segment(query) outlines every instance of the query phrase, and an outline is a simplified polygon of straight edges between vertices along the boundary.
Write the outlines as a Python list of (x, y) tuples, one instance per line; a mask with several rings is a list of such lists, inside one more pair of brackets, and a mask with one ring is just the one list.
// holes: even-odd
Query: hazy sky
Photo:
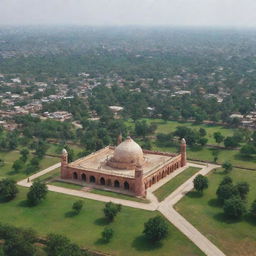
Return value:
[(220, 26), (243, 26), (256, 27), (256, 0), (0, 0), (0, 24), (71, 24), (94, 25), (134, 25), (138, 24), (143, 25), (179, 25)]

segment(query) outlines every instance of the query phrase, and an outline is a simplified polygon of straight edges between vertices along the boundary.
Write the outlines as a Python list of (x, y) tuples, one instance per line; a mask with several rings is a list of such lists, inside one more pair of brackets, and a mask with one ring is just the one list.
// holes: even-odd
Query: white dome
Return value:
[(117, 146), (114, 152), (114, 154), (112, 160), (114, 162), (125, 163), (135, 165), (142, 165), (144, 161), (143, 152), (140, 146), (133, 140), (129, 137), (128, 138)]

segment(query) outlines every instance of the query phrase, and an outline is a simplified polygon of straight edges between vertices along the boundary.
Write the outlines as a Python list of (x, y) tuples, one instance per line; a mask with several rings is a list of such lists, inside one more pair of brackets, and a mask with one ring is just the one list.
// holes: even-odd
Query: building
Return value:
[(160, 180), (179, 168), (186, 165), (186, 143), (183, 138), (181, 142), (181, 150), (179, 154), (152, 151), (148, 150), (143, 150), (134, 140), (129, 137), (123, 141), (120, 135), (118, 138), (118, 144), (116, 147), (108, 146), (87, 156), (70, 163), (68, 163), (68, 152), (63, 148), (61, 164), (61, 179), (68, 180), (79, 181), (93, 185), (101, 186), (105, 189), (131, 194), (135, 196), (145, 197), (147, 188), (156, 183)]

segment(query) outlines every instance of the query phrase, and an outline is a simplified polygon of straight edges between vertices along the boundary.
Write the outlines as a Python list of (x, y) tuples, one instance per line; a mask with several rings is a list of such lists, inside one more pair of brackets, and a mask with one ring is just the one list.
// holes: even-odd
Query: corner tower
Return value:
[(140, 196), (144, 197), (146, 196), (146, 192), (145, 187), (143, 180), (143, 170), (141, 165), (137, 165), (135, 169), (135, 192), (136, 196)]
[(186, 140), (183, 138), (181, 141), (180, 147), (181, 159), (181, 167), (185, 166), (187, 162), (186, 151)]
[(61, 163), (61, 178), (63, 179), (67, 178), (67, 174), (68, 175), (67, 173), (68, 159), (68, 153), (66, 149), (64, 149), (62, 150)]

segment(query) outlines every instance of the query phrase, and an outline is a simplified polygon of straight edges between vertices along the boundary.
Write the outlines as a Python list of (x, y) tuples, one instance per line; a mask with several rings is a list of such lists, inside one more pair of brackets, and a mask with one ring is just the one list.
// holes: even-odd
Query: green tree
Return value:
[(122, 211), (121, 210), (121, 205), (119, 204), (115, 204), (111, 202), (109, 202), (105, 204), (105, 208), (103, 210), (105, 216), (109, 221), (113, 221), (118, 212)]
[(223, 168), (225, 173), (228, 173), (232, 171), (233, 167), (233, 165), (229, 162), (225, 162), (222, 164), (222, 168)]
[(247, 195), (249, 192), (249, 184), (246, 182), (239, 182), (239, 183), (235, 185), (236, 189), (237, 189), (242, 200), (245, 200)]
[(211, 152), (213, 157), (214, 163), (217, 163), (220, 151), (217, 149), (213, 149)]
[(21, 156), (21, 160), (24, 162), (26, 162), (28, 158), (29, 152), (29, 150), (25, 148), (26, 149), (22, 149), (20, 152)]
[(45, 199), (48, 191), (46, 184), (41, 182), (42, 181), (35, 181), (30, 188), (28, 193), (27, 194), (27, 199), (29, 204), (33, 206), (37, 205), (38, 204), (44, 199)]
[(105, 227), (102, 233), (102, 239), (106, 242), (108, 243), (112, 238), (114, 233), (113, 229), (108, 227)]
[(224, 137), (220, 132), (215, 132), (214, 134), (214, 138), (217, 144), (220, 144), (222, 141), (223, 143)]
[(199, 131), (200, 136), (203, 137), (207, 135), (207, 133), (205, 129), (204, 128), (200, 128)]
[(149, 241), (154, 243), (163, 239), (168, 236), (168, 225), (164, 218), (161, 216), (155, 216), (157, 217), (150, 218), (144, 225), (144, 229), (143, 233), (144, 233), (146, 237)]
[(247, 145), (242, 146), (241, 150), (240, 148), (240, 153), (245, 156), (250, 156), (254, 154), (256, 154), (256, 149), (254, 145), (250, 144), (245, 144)]
[(75, 244), (71, 243), (69, 239), (64, 236), (56, 234), (50, 234), (47, 236), (46, 247), (46, 251), (48, 256), (81, 256), (83, 255), (79, 247)]
[(22, 160), (18, 159), (19, 160), (15, 160), (12, 166), (12, 168), (13, 168), (15, 172), (19, 172), (22, 168), (23, 170), (24, 164), (24, 162)]
[(238, 197), (232, 197), (232, 198), (225, 200), (223, 207), (224, 212), (227, 217), (234, 218), (241, 218), (246, 212), (246, 207), (244, 201)]
[(206, 138), (203, 137), (199, 138), (198, 142), (201, 146), (205, 146), (207, 144), (208, 140), (207, 138)]
[(223, 204), (225, 200), (232, 198), (230, 197), (238, 196), (239, 194), (236, 188), (231, 184), (226, 184), (222, 185), (220, 184), (216, 192), (219, 202)]
[(233, 184), (232, 178), (229, 176), (225, 176), (222, 181), (221, 180), (220, 186), (228, 184), (232, 184), (231, 185)]
[(81, 200), (77, 200), (79, 201), (74, 202), (72, 206), (72, 209), (77, 213), (75, 214), (79, 214), (83, 207), (83, 201)]
[(251, 206), (250, 212), (253, 217), (256, 218), (256, 200), (254, 200)]
[(204, 189), (208, 188), (208, 178), (200, 174), (198, 175), (197, 175), (193, 181), (194, 187), (195, 190), (201, 193), (202, 193)]
[(18, 189), (15, 181), (7, 178), (6, 179), (2, 179), (0, 182), (0, 195), (4, 200), (9, 201), (15, 198), (18, 192)]

